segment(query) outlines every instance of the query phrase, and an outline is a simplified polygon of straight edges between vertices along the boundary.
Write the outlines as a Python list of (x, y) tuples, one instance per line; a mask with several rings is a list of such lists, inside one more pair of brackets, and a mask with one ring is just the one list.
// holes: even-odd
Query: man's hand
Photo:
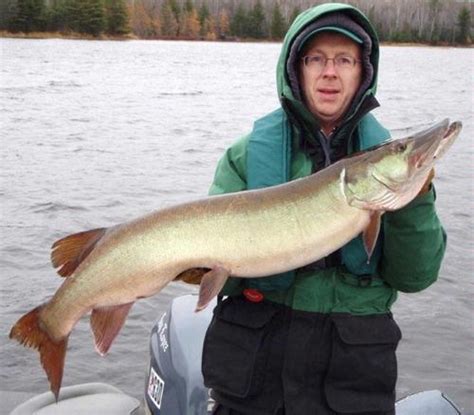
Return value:
[(433, 167), (430, 171), (428, 176), (426, 180), (418, 194), (419, 195), (421, 195), (429, 191), (431, 184), (433, 177), (434, 179), (435, 173), (434, 169)]

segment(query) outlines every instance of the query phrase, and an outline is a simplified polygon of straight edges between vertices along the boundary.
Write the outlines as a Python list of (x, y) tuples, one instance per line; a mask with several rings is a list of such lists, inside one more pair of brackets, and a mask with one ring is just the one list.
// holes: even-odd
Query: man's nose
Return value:
[(334, 59), (327, 59), (326, 64), (323, 69), (322, 74), (324, 76), (337, 76), (337, 73)]

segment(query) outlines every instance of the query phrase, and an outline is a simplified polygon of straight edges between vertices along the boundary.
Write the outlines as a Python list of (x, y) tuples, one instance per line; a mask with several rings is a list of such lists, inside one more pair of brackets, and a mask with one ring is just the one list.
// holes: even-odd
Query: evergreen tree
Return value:
[(188, 13), (190, 13), (194, 10), (195, 10), (193, 1), (191, 0), (186, 0), (185, 4), (184, 5), (184, 11)]
[(50, 31), (59, 31), (59, 32), (67, 30), (67, 18), (65, 0), (62, 1), (58, 1), (54, 3), (52, 7), (51, 6), (47, 12), (47, 30)]
[(175, 19), (176, 23), (176, 36), (180, 36), (180, 29), (182, 17), (181, 8), (177, 1), (178, 0), (168, 0), (171, 9)]
[(242, 37), (248, 36), (248, 21), (247, 12), (244, 7), (243, 3), (239, 3), (237, 9), (232, 17), (231, 21), (230, 28), (232, 35)]
[(46, 25), (45, 14), (45, 9), (43, 0), (18, 0), (16, 6), (16, 11), (10, 20), (9, 25), (9, 29), (13, 31), (20, 31), (25, 32), (40, 31), (44, 30)]
[(260, 39), (266, 36), (266, 28), (265, 15), (262, 4), (261, 4), (260, 0), (257, 0), (250, 14), (249, 19), (249, 28), (248, 35), (253, 38)]
[(470, 40), (471, 15), (468, 6), (463, 6), (458, 15), (458, 25), (459, 27), (458, 42), (462, 44), (467, 44)]
[(285, 34), (287, 29), (285, 20), (281, 12), (280, 7), (278, 2), (276, 2), (273, 8), (270, 29), (270, 35), (272, 39), (282, 39)]
[(172, 9), (170, 1), (166, 0), (161, 7), (160, 12), (161, 32), (163, 36), (172, 37), (176, 37), (178, 33), (178, 22)]
[(0, 2), (0, 30), (4, 30), (9, 29), (12, 23), (13, 19), (17, 12), (16, 8), (17, 4), (17, 0), (4, 0)]
[(177, 21), (179, 20), (181, 14), (181, 10), (180, 6), (176, 0), (168, 0), (172, 11)]
[(301, 13), (301, 9), (297, 6), (294, 7), (289, 19), (289, 25), (291, 25), (299, 14)]
[(127, 33), (130, 31), (129, 26), (129, 19), (125, 2), (125, 0), (106, 0), (105, 7), (106, 5), (107, 33), (116, 35), (114, 34), (122, 35)]
[(102, 0), (69, 0), (64, 3), (64, 15), (66, 20), (65, 27), (69, 30), (76, 32), (97, 36), (106, 30), (106, 25), (105, 8)]
[(82, 23), (86, 18), (82, 9), (80, 0), (66, 0), (64, 4), (64, 11), (65, 23), (66, 29), (76, 32), (81, 32)]
[(206, 36), (209, 31), (209, 23), (210, 13), (208, 8), (205, 2), (204, 1), (199, 9), (199, 13), (200, 30), (200, 34), (202, 37), (206, 37)]
[(92, 36), (97, 36), (106, 30), (106, 25), (105, 10), (103, 0), (80, 0), (80, 6), (81, 12), (80, 14), (81, 18), (79, 22), (79, 32), (94, 35)]

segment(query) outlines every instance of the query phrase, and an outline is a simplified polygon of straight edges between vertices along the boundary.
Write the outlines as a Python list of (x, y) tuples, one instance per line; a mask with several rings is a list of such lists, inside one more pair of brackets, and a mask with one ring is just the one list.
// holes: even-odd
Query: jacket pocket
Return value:
[(228, 297), (215, 308), (214, 315), (206, 334), (203, 349), (202, 369), (206, 386), (235, 397), (242, 398), (258, 394), (264, 379), (266, 360), (268, 355), (267, 350), (271, 341), (269, 337), (271, 321), (277, 310), (275, 306), (267, 302), (253, 303), (242, 297)]
[(395, 399), (395, 386), (397, 378), (397, 365), (395, 351), (401, 336), (400, 329), (390, 314), (363, 316), (337, 314), (332, 316), (333, 326), (331, 358), (325, 383), (325, 392), (329, 407), (339, 413), (362, 413), (393, 410)]

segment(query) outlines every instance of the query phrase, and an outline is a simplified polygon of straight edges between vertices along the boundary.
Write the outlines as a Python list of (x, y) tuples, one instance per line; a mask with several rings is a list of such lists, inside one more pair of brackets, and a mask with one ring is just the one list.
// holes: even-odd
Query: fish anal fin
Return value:
[(371, 214), (369, 223), (367, 227), (363, 232), (363, 239), (365, 250), (367, 254), (368, 259), (367, 260), (368, 264), (375, 248), (375, 247), (380, 231), (381, 221), (381, 217), (384, 212), (374, 211)]
[(199, 292), (199, 297), (195, 312), (200, 311), (206, 307), (212, 299), (218, 295), (230, 275), (230, 272), (224, 268), (220, 266), (215, 266), (202, 277)]
[(189, 284), (194, 284), (198, 285), (201, 283), (202, 277), (210, 270), (207, 268), (191, 268), (185, 271), (184, 271), (177, 276), (174, 280), (175, 281), (181, 281), (185, 282)]
[(20, 318), (12, 328), (9, 335), (10, 339), (15, 339), (25, 346), (34, 348), (38, 350), (40, 354), (40, 360), (50, 383), (50, 388), (57, 402), (61, 385), (68, 339), (67, 337), (59, 341), (54, 341), (40, 325), (39, 314), (43, 306), (39, 306)]
[(135, 303), (132, 302), (115, 306), (96, 308), (92, 310), (90, 321), (91, 323), (91, 328), (94, 335), (96, 349), (100, 355), (104, 356), (108, 351), (113, 341), (123, 326), (131, 307)]
[(71, 276), (79, 265), (90, 253), (94, 248), (97, 243), (103, 236), (107, 230), (105, 227), (91, 230), (70, 235), (55, 242), (52, 246), (51, 258), (53, 266), (60, 269), (57, 270), (58, 274), (64, 277)]

